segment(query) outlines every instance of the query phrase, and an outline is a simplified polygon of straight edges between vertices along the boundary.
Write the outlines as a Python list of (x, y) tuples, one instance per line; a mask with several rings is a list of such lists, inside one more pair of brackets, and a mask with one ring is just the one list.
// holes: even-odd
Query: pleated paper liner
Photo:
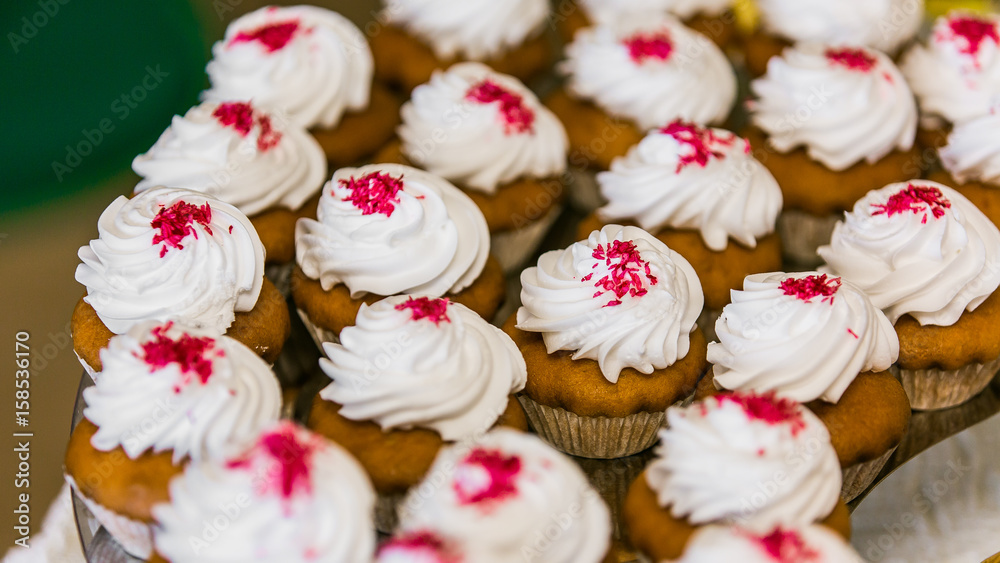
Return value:
[(843, 469), (843, 478), (841, 494), (842, 500), (847, 504), (867, 489), (873, 482), (896, 450), (895, 446), (881, 456), (870, 461), (858, 463)]
[(918, 370), (904, 370), (893, 364), (891, 371), (901, 382), (914, 410), (934, 410), (945, 409), (965, 403), (985, 389), (995, 376), (1000, 366), (1000, 357), (986, 364), (971, 364), (957, 370), (926, 369)]
[(821, 246), (829, 244), (836, 222), (841, 219), (841, 215), (833, 214), (823, 217), (818, 217), (798, 210), (786, 209), (780, 215), (777, 222), (777, 229), (781, 238), (785, 259), (796, 266), (810, 268), (820, 265), (822, 261), (816, 251)]
[(538, 249), (547, 234), (563, 210), (563, 206), (557, 204), (541, 218), (520, 228), (491, 234), (491, 253), (498, 261), (504, 273), (517, 272)]
[(121, 546), (128, 553), (138, 558), (145, 560), (151, 556), (153, 549), (152, 528), (146, 523), (131, 519), (115, 512), (103, 506), (82, 494), (79, 488), (71, 476), (66, 474), (65, 478), (86, 507), (101, 525)]

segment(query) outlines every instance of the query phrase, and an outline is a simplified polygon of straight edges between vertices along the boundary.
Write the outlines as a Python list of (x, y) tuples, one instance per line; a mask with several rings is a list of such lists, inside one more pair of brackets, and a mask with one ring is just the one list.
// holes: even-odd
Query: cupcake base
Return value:
[(149, 559), (153, 551), (152, 529), (149, 524), (128, 518), (113, 511), (101, 505), (83, 494), (72, 477), (66, 474), (65, 478), (75, 493), (100, 524), (121, 546), (127, 553), (144, 560)]
[(819, 247), (829, 243), (835, 226), (840, 217), (835, 214), (824, 216), (817, 216), (798, 210), (791, 209), (782, 211), (777, 223), (777, 228), (782, 241), (784, 257), (787, 261), (796, 266), (809, 268), (813, 268), (821, 264), (822, 260), (816, 252)]
[(892, 448), (878, 458), (865, 462), (855, 464), (842, 470), (843, 476), (841, 495), (842, 500), (847, 504), (867, 489), (873, 482), (896, 450), (896, 446)]
[(914, 410), (936, 410), (949, 408), (966, 402), (985, 389), (996, 375), (1000, 365), (1000, 358), (984, 364), (971, 364), (957, 370), (943, 370), (934, 368), (915, 370), (905, 370), (893, 364), (891, 371), (901, 382)]

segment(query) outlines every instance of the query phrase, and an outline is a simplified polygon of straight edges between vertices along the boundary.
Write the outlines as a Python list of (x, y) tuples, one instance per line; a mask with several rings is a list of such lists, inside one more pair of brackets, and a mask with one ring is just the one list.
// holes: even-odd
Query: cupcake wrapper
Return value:
[(664, 425), (665, 412), (641, 412), (622, 418), (600, 417), (583, 417), (563, 409), (546, 406), (536, 402), (524, 395), (518, 395), (519, 399), (526, 413), (531, 426), (544, 440), (560, 451), (579, 457), (609, 459), (625, 457), (650, 448), (657, 440), (657, 431)]
[(986, 364), (971, 364), (957, 370), (924, 369), (920, 370), (906, 370), (893, 365), (890, 370), (901, 382), (914, 410), (934, 410), (943, 409), (959, 405), (969, 400), (988, 386), (1000, 368), (1000, 357)]
[(74, 353), (87, 374), (91, 377), (91, 378), (96, 384), (99, 372), (95, 371), (84, 359), (80, 357), (78, 353), (74, 349)]
[(109, 509), (82, 494), (71, 476), (66, 474), (65, 478), (88, 510), (92, 513), (95, 518), (120, 545), (128, 553), (145, 561), (152, 555), (153, 547), (152, 529), (148, 524), (128, 518)]
[(537, 221), (527, 224), (520, 228), (495, 233), (491, 234), (491, 253), (498, 261), (505, 274), (516, 271), (535, 253), (544, 238), (561, 213), (563, 206), (557, 205)]
[(613, 538), (617, 540), (624, 540), (625, 535), (622, 523), (622, 508), (629, 488), (654, 456), (651, 449), (636, 455), (615, 459), (601, 459), (573, 458), (581, 468), (594, 488), (601, 496), (611, 510), (613, 530)]
[(818, 248), (830, 242), (835, 224), (840, 219), (839, 215), (833, 214), (823, 217), (819, 217), (797, 210), (784, 210), (777, 220), (777, 228), (781, 238), (785, 259), (799, 266), (810, 267), (818, 266), (822, 261), (816, 252)]
[(271, 281), (286, 300), (290, 298), (291, 294), (291, 278), (294, 265), (294, 261), (284, 264), (270, 264), (265, 266), (265, 276)]
[(704, 334), (707, 342), (712, 342), (717, 340), (716, 327), (716, 322), (722, 314), (722, 310), (714, 310), (704, 309), (697, 320), (697, 324)]
[(391, 535), (395, 530), (398, 524), (398, 507), (405, 497), (406, 493), (394, 493), (390, 494), (378, 492), (376, 499), (374, 520), (376, 530), (382, 533)]
[(869, 487), (881, 471), (896, 450), (895, 445), (883, 455), (875, 459), (865, 462), (858, 463), (843, 469), (843, 481), (841, 495), (842, 500), (846, 503), (850, 502)]
[(570, 190), (570, 205), (575, 209), (584, 213), (589, 213), (604, 205), (604, 200), (600, 193), (599, 185), (596, 180), (596, 174), (593, 170), (575, 167), (569, 167), (568, 170), (573, 182)]
[(328, 342), (339, 343), (339, 336), (332, 331), (319, 327), (312, 323), (307, 314), (302, 309), (296, 309), (299, 316), (306, 328), (309, 334), (318, 348), (322, 352), (324, 342)]

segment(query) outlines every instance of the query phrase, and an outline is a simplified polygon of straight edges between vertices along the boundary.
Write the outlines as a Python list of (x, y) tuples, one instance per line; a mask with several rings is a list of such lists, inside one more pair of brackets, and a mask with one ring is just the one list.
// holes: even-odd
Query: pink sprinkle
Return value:
[(412, 313), (412, 321), (418, 321), (422, 319), (429, 319), (437, 325), (442, 322), (451, 322), (447, 314), (447, 310), (450, 302), (447, 298), (431, 299), (427, 297), (420, 297), (418, 298), (410, 297), (407, 301), (396, 305), (395, 309), (401, 311), (406, 309), (410, 309)]
[[(702, 127), (692, 123), (687, 123), (682, 120), (677, 120), (661, 129), (659, 133), (671, 136), (680, 143), (687, 146), (690, 150), (689, 154), (682, 155), (675, 172), (680, 173), (684, 168), (692, 164), (697, 164), (701, 167), (705, 167), (712, 158), (721, 159), (725, 158), (725, 153), (717, 148), (727, 148), (732, 146), (737, 138), (733, 133), (718, 137), (713, 129)], [(746, 147), (749, 151), (749, 142)]]
[(748, 537), (752, 540), (777, 563), (806, 563), (810, 561), (815, 561), (819, 558), (820, 554), (805, 543), (799, 532), (793, 530), (787, 531), (783, 530), (779, 527), (766, 536), (758, 536), (747, 533)]
[(508, 90), (489, 79), (487, 79), (470, 88), (465, 95), (465, 99), (484, 104), (499, 102), (500, 106), (500, 116), (504, 122), (505, 134), (518, 133), (534, 133), (533, 126), (535, 118), (534, 112), (525, 106), (522, 96)]
[(870, 72), (877, 64), (877, 58), (868, 52), (862, 49), (849, 48), (831, 49), (825, 50), (825, 55), (830, 64), (839, 65), (849, 69), (864, 72)]
[(630, 58), (637, 64), (642, 64), (650, 59), (665, 61), (669, 59), (673, 50), (673, 45), (670, 36), (666, 30), (652, 33), (638, 33), (627, 38), (623, 42), (628, 50)]
[(269, 53), (273, 53), (285, 47), (299, 29), (300, 25), (298, 21), (288, 21), (290, 22), (274, 23), (268, 24), (250, 31), (241, 31), (230, 41), (229, 45), (245, 42), (259, 42), (265, 49)]
[(921, 224), (927, 224), (927, 211), (929, 211), (935, 219), (942, 217), (951, 206), (950, 201), (944, 197), (939, 188), (928, 186), (922, 187), (909, 184), (906, 188), (895, 194), (884, 204), (872, 204), (872, 216), (883, 215), (890, 217), (908, 212), (918, 215), (923, 214)]
[(393, 178), (388, 173), (374, 172), (357, 179), (353, 177), (339, 180), (339, 185), (352, 191), (351, 195), (345, 199), (361, 210), (363, 215), (368, 215), (379, 213), (387, 217), (391, 216), (395, 209), (395, 204), (400, 202), (398, 194), (404, 187), (402, 174), (397, 178)]
[(163, 257), (168, 251), (168, 247), (183, 249), (181, 242), (188, 234), (198, 238), (197, 232), (193, 227), (194, 223), (200, 224), (209, 235), (213, 235), (210, 225), (212, 214), (211, 206), (207, 203), (199, 206), (180, 201), (168, 208), (161, 207), (157, 214), (150, 223), (151, 227), (160, 231), (153, 238), (152, 242), (154, 246), (162, 242), (166, 243), (162, 246), (159, 256)]
[(859, 337), (852, 329), (848, 328), (847, 331), (850, 334), (856, 339), (859, 339)]
[(408, 556), (408, 559), (437, 563), (461, 563), (462, 558), (455, 548), (447, 543), (444, 539), (429, 531), (416, 531), (394, 537), (380, 547), (377, 553), (378, 557), (391, 555)]
[(223, 127), (233, 127), (241, 136), (246, 137), (252, 130), (255, 124), (259, 127), (260, 131), (257, 138), (257, 145), (260, 152), (265, 152), (279, 143), (282, 137), (281, 133), (273, 129), (271, 118), (262, 112), (255, 110), (250, 103), (242, 102), (227, 102), (219, 105), (212, 114)]
[(964, 44), (960, 49), (961, 53), (974, 57), (977, 57), (984, 43), (987, 39), (992, 41), (995, 45), (1000, 44), (1000, 35), (994, 22), (990, 19), (980, 18), (970, 14), (964, 14), (948, 19), (948, 26), (954, 37), (963, 39)]
[(649, 263), (643, 260), (633, 241), (624, 241), (614, 240), (607, 247), (600, 243), (592, 254), (593, 258), (604, 261), (605, 266), (609, 269), (609, 274), (604, 276), (594, 284), (599, 290), (592, 297), (597, 298), (607, 291), (612, 291), (616, 298), (608, 302), (604, 307), (618, 306), (622, 303), (621, 299), (627, 295), (638, 297), (643, 296), (649, 292), (644, 285), (643, 277), (652, 285), (658, 284), (657, 278), (651, 274)]
[(229, 234), (231, 234), (233, 231), (233, 225), (230, 225), (228, 229)]
[(727, 401), (741, 406), (749, 419), (762, 421), (772, 425), (783, 424), (790, 424), (793, 437), (806, 427), (799, 403), (789, 399), (778, 399), (773, 391), (763, 394), (735, 392), (715, 396), (718, 406)]
[(833, 303), (835, 295), (839, 289), (842, 283), (841, 278), (831, 278), (825, 274), (821, 275), (812, 275), (801, 278), (788, 278), (782, 281), (778, 288), (783, 290), (785, 295), (792, 296), (809, 303), (813, 298), (823, 296), (822, 302)]
[(173, 322), (169, 322), (164, 325), (156, 327), (152, 332), (153, 339), (141, 345), (143, 352), (141, 358), (150, 368), (150, 372), (161, 369), (170, 364), (177, 364), (181, 370), (182, 380), (180, 388), (175, 388), (176, 393), (192, 382), (192, 375), (197, 375), (198, 381), (203, 385), (207, 383), (212, 373), (213, 352), (215, 357), (222, 357), (223, 351), (214, 349), (215, 340), (208, 337), (194, 337), (188, 334), (182, 334), (176, 341), (165, 334), (173, 327)]
[(517, 456), (507, 456), (498, 450), (488, 450), (480, 447), (472, 450), (460, 463), (453, 486), (460, 504), (476, 504), (488, 501), (499, 501), (517, 494), (516, 478), (521, 470), (522, 462)]
[(283, 422), (275, 429), (262, 435), (252, 450), (240, 458), (230, 461), (227, 466), (234, 469), (260, 469), (255, 460), (267, 463), (267, 472), (259, 494), (280, 494), (283, 499), (290, 500), (296, 493), (309, 493), (312, 487), (311, 480), (312, 455), (322, 446), (319, 439), (311, 435), (309, 440), (302, 440), (293, 422)]

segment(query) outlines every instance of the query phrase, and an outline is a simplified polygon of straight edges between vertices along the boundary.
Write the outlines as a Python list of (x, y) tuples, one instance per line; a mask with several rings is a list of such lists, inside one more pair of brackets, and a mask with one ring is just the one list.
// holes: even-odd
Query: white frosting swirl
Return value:
[[(82, 262), (76, 269), (75, 279), (88, 288), (85, 301), (92, 306), (101, 320), (113, 333), (121, 334), (139, 321), (180, 319), (193, 326), (208, 328), (222, 335), (232, 323), (237, 311), (250, 311), (256, 303), (264, 278), (264, 250), (256, 231), (244, 214), (232, 206), (200, 193), (188, 190), (158, 187), (144, 191), (131, 199), (121, 196), (108, 206), (98, 221), (98, 237), (79, 249), (78, 254)], [(198, 208), (187, 223), (169, 222), (160, 228), (152, 226), (172, 210), (190, 209)], [(188, 233), (171, 244), (172, 239), (160, 240), (165, 234), (174, 233), (177, 228)], [(206, 222), (197, 220), (206, 218), (206, 208), (212, 217)]]
[[(170, 483), (170, 503), (154, 506), (153, 513), (159, 524), (154, 537), (157, 552), (173, 563), (231, 563), (252, 561), (262, 563), (370, 562), (376, 541), (373, 517), (375, 494), (365, 472), (353, 457), (337, 445), (288, 422), (283, 422), (262, 435), (256, 446), (241, 457), (192, 465)], [(288, 495), (283, 492), (284, 478), (291, 487)]]
[[(439, 296), (460, 291), (470, 285), (481, 273), (489, 255), (489, 232), (483, 214), (467, 195), (442, 178), (408, 166), (392, 164), (376, 164), (362, 167), (339, 169), (324, 187), (318, 210), (318, 221), (302, 218), (296, 225), (296, 260), (308, 277), (319, 280), (326, 291), (341, 282), (348, 287), (353, 298), (359, 298), (370, 292), (381, 296), (404, 293)], [(401, 179), (402, 188), (394, 193), (380, 189), (376, 179), (392, 178), (389, 184)], [(361, 208), (374, 202), (383, 205), (384, 212)], [(356, 188), (349, 187), (351, 182), (362, 185)]]
[(90, 441), (97, 450), (108, 451), (120, 446), (132, 460), (147, 451), (158, 452), (172, 450), (174, 463), (190, 457), (193, 461), (221, 457), (252, 441), (260, 430), (277, 420), (281, 406), (281, 392), (276, 378), (266, 362), (246, 346), (226, 336), (212, 336), (211, 332), (175, 324), (150, 321), (133, 326), (127, 333), (113, 337), (106, 348), (99, 351), (103, 367), (94, 386), (83, 391), (87, 406), (83, 414), (99, 428)]
[(411, 100), (402, 107), (402, 123), (398, 130), (403, 152), (410, 161), (433, 173), (471, 189), (494, 195), (500, 186), (523, 177), (543, 178), (562, 174), (566, 168), (568, 140), (564, 127), (551, 111), (542, 105), (534, 94), (515, 78), (494, 72), (482, 63), (458, 63), (444, 72), (436, 70), (429, 83), (419, 86), (413, 91)]
[(989, 113), (955, 126), (949, 136), (947, 145), (939, 149), (939, 156), (943, 165), (955, 180), (961, 183), (973, 181), (982, 183), (995, 187), (1000, 187), (1000, 116), (996, 113)]
[(463, 305), (443, 301), (394, 295), (370, 306), (362, 305), (354, 325), (341, 331), (340, 343), (324, 343), (324, 350), (329, 359), (320, 359), (320, 367), (334, 381), (319, 393), (322, 398), (341, 405), (340, 414), (348, 419), (376, 421), (384, 430), (421, 428), (434, 429), (444, 440), (453, 441), (468, 438), (491, 427), (506, 408), (510, 395), (523, 389), (527, 378), (524, 360), (511, 338)]
[(549, 15), (549, 3), (545, 0), (507, 0), (498, 2), (493, 0), (383, 0), (385, 7), (383, 13), (389, 22), (402, 27), (431, 47), (437, 57), (445, 60), (459, 57), (470, 60), (483, 60), (501, 56), (507, 51), (520, 45), (527, 39), (540, 34)]
[(826, 427), (812, 412), (787, 398), (772, 409), (762, 409), (759, 404), (774, 403), (763, 396), (736, 395), (757, 403), (757, 410), (770, 414), (779, 413), (796, 417), (784, 422), (758, 418), (732, 397), (721, 395), (687, 407), (672, 407), (666, 411), (668, 427), (660, 431), (660, 444), (644, 475), (662, 507), (668, 507), (675, 518), (683, 518), (695, 525), (710, 523), (736, 524), (759, 533), (767, 533), (777, 526), (803, 526), (828, 517), (839, 499), (842, 480), (840, 466)]
[[(921, 111), (927, 116), (942, 118), (953, 124), (959, 124), (987, 113), (1000, 101), (1000, 47), (997, 40), (1000, 17), (993, 15), (977, 15), (955, 12), (936, 20), (932, 34), (926, 46), (916, 44), (904, 55), (900, 66), (919, 102)], [(985, 28), (977, 30), (964, 30), (962, 24), (979, 24)], [(976, 33), (970, 36), (957, 32), (971, 31), (984, 33), (979, 42)]]
[[(314, 194), (318, 192), (327, 175), (326, 157), (321, 147), (304, 129), (242, 102), (228, 102), (224, 104), (204, 103), (190, 109), (183, 117), (175, 115), (171, 124), (147, 152), (136, 157), (132, 164), (133, 170), (143, 178), (135, 187), (136, 194), (159, 185), (184, 188), (206, 193), (233, 205), (247, 215), (255, 215), (275, 207), (297, 210)], [(247, 120), (235, 123), (231, 119)]]
[[(904, 314), (910, 314), (922, 325), (950, 326), (956, 322), (964, 311), (974, 311), (1000, 284), (1000, 231), (975, 205), (957, 191), (934, 182), (916, 180), (909, 183), (894, 184), (869, 192), (835, 227), (830, 244), (817, 250), (831, 271), (860, 287), (894, 324)], [(936, 205), (915, 200), (906, 194), (914, 192), (918, 195), (939, 201)]]
[(725, 561), (739, 561), (745, 563), (779, 563), (787, 561), (791, 563), (863, 563), (863, 559), (842, 537), (827, 527), (820, 525), (810, 525), (786, 529), (777, 529), (763, 536), (734, 526), (720, 526), (712, 525), (699, 528), (691, 537), (687, 544), (683, 555), (676, 563), (715, 563)]
[(321, 8), (303, 5), (288, 7), (265, 7), (240, 17), (228, 25), (224, 38), (212, 47), (213, 57), (206, 68), (212, 87), (201, 95), (205, 101), (221, 101), (250, 99), (256, 104), (285, 113), (295, 122), (304, 127), (334, 128), (345, 112), (363, 110), (368, 106), (373, 74), (373, 58), (365, 37), (356, 26), (340, 14)]
[[(400, 507), (400, 531), (429, 531), (445, 538), (463, 553), (463, 561), (482, 563), (510, 563), (516, 561), (544, 561), (548, 563), (597, 563), (604, 560), (610, 544), (611, 526), (609, 510), (577, 465), (535, 436), (511, 430), (496, 429), (475, 443), (442, 449), (428, 473), (427, 486), (415, 486)], [(554, 521), (560, 525), (558, 537), (546, 537), (546, 531)]]
[(669, 15), (631, 14), (623, 16), (614, 22), (580, 30), (566, 50), (567, 59), (558, 68), (568, 76), (566, 87), (574, 95), (591, 101), (608, 113), (630, 119), (644, 129), (662, 126), (678, 118), (699, 123), (719, 123), (725, 120), (733, 107), (737, 94), (735, 73), (728, 60), (719, 48), (706, 37), (686, 27)]
[(763, 392), (772, 391), (800, 402), (820, 399), (835, 404), (860, 372), (887, 370), (897, 360), (899, 349), (898, 337), (890, 322), (862, 291), (849, 282), (808, 272), (791, 274), (779, 273), (747, 275), (742, 291), (732, 291), (732, 303), (725, 306), (715, 326), (719, 341), (708, 344), (708, 361), (714, 364), (715, 382), (724, 389)]
[(770, 33), (780, 36), (794, 43), (813, 41), (837, 44), (863, 45), (886, 52), (893, 53), (916, 35), (924, 18), (924, 0), (757, 0), (763, 28)]
[(699, 15), (710, 16), (718, 16), (733, 8), (734, 0), (578, 0), (578, 4), (585, 12), (591, 22), (604, 23), (613, 21), (624, 14), (665, 12), (673, 14), (679, 18), (687, 20)]
[(757, 239), (774, 232), (777, 217), (782, 207), (782, 194), (774, 176), (751, 155), (749, 142), (721, 129), (708, 129), (677, 122), (665, 128), (652, 131), (623, 157), (614, 158), (610, 171), (597, 173), (601, 193), (609, 203), (596, 211), (603, 221), (632, 220), (647, 231), (656, 232), (666, 227), (699, 230), (706, 245), (715, 252), (725, 250), (730, 237), (748, 247), (755, 248)]
[[(830, 47), (813, 43), (785, 50), (782, 56), (769, 60), (767, 74), (751, 83), (751, 88), (757, 98), (751, 105), (753, 123), (768, 134), (770, 144), (780, 152), (787, 152), (804, 145), (809, 156), (835, 171), (841, 171), (863, 160), (873, 164), (894, 150), (909, 150), (913, 145), (917, 124), (917, 111), (913, 96), (901, 73), (885, 54), (868, 49)], [(836, 62), (837, 53), (843, 54), (847, 62)]]
[(572, 359), (588, 358), (597, 361), (605, 378), (616, 383), (623, 368), (631, 368), (646, 374), (668, 367), (688, 355), (691, 334), (703, 307), (704, 297), (697, 275), (687, 260), (644, 230), (629, 226), (609, 225), (565, 249), (547, 252), (539, 258), (538, 265), (522, 271), (521, 307), (517, 312), (517, 329), (541, 333), (549, 354), (559, 350), (573, 351)]

